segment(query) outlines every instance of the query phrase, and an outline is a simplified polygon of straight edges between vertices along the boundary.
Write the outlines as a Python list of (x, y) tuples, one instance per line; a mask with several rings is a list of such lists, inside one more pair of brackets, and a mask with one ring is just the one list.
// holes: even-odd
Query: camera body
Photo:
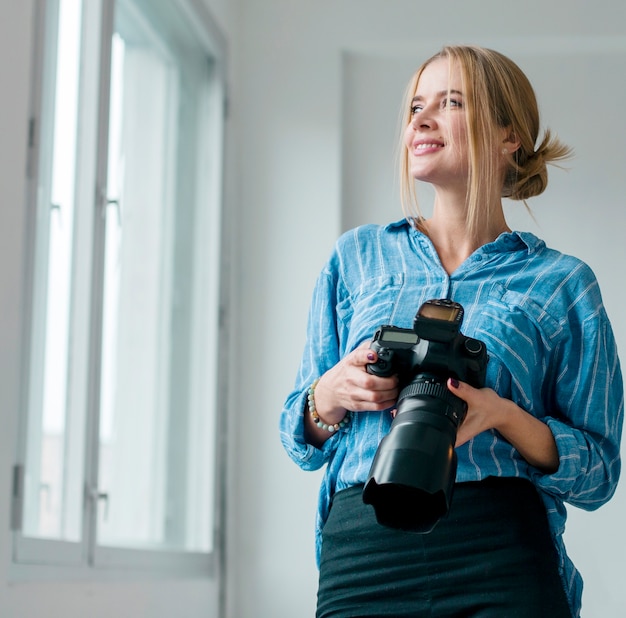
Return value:
[(395, 417), (389, 433), (380, 443), (363, 492), (363, 501), (374, 506), (379, 523), (392, 527), (429, 533), (449, 508), (456, 474), (456, 454), (454, 450), (457, 429), (465, 417), (467, 405), (447, 388), (447, 379), (452, 377), (479, 388), (484, 385), (488, 356), (485, 343), (460, 333), (464, 312), (462, 305), (447, 299), (433, 299), (424, 303), (417, 311), (412, 329), (399, 328), (391, 325), (380, 326), (369, 347), (377, 352), (378, 360), (367, 366), (368, 373), (384, 377), (398, 374), (400, 388)]

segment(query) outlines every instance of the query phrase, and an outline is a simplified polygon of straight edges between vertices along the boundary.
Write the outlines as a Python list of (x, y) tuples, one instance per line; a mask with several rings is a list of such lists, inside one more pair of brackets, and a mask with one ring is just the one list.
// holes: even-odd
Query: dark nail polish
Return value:
[(372, 353), (368, 353), (367, 358), (369, 359), (367, 360), (374, 361), (375, 359), (375, 355)]
[(451, 386), (454, 388), (458, 388), (459, 386), (459, 382), (457, 379), (453, 378), (451, 378), (450, 381)]

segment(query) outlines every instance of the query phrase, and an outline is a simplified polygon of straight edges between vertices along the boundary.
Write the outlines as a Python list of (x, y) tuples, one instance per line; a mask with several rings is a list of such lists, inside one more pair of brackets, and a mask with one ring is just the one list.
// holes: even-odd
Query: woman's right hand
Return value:
[[(349, 411), (383, 411), (394, 406), (398, 396), (398, 376), (381, 377), (370, 374), (366, 371), (366, 366), (378, 360), (376, 354), (369, 346), (369, 341), (365, 341), (346, 356), (333, 367), (321, 376), (315, 388), (314, 397), (316, 411), (322, 421), (329, 425), (339, 423)], [(312, 420), (310, 414), (306, 414), (307, 441), (317, 447), (333, 434), (318, 427)]]

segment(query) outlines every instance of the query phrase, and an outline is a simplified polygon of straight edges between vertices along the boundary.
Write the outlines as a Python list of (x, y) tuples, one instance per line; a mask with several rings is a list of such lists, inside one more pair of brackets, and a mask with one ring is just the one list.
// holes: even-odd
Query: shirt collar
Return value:
[[(491, 253), (518, 250), (525, 247), (529, 255), (545, 246), (545, 242), (530, 232), (524, 231), (513, 231), (511, 232), (502, 234), (492, 242), (482, 247), (482, 250)], [(412, 229), (416, 234), (423, 235), (415, 228), (412, 218), (405, 218), (389, 223), (385, 227), (386, 230), (393, 230), (403, 228)]]

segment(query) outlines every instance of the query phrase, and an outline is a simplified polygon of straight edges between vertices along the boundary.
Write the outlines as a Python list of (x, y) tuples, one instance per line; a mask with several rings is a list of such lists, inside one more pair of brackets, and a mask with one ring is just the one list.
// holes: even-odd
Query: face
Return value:
[(457, 185), (464, 188), (468, 179), (468, 170), (467, 127), (460, 69), (455, 61), (450, 68), (449, 59), (442, 58), (433, 61), (423, 70), (411, 103), (411, 119), (405, 130), (404, 141), (408, 151), (409, 167), (412, 176), (416, 179), (431, 183), (436, 186), (449, 187)]

